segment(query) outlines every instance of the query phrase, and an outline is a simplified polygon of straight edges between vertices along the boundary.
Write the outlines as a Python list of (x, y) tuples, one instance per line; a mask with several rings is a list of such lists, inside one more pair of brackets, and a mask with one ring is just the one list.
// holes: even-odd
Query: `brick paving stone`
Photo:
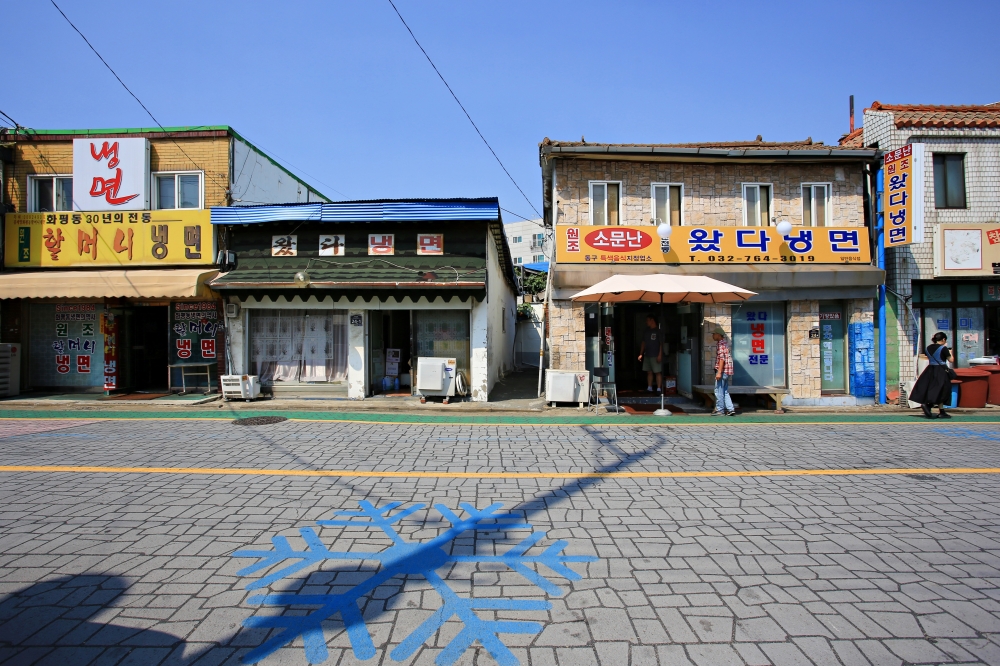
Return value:
[[(597, 554), (599, 562), (569, 565), (583, 578), (559, 582), (566, 595), (547, 595), (502, 564), (463, 563), (447, 571), (457, 594), (482, 598), (547, 599), (549, 611), (488, 611), (483, 618), (538, 621), (544, 626), (538, 634), (502, 636), (521, 664), (835, 664), (1000, 663), (1000, 476), (940, 474), (934, 482), (899, 476), (843, 476), (573, 480), (549, 479), (488, 479), (5, 473), (0, 476), (0, 663), (233, 664), (270, 634), (241, 626), (245, 619), (278, 611), (251, 605), (245, 585), (262, 574), (237, 575), (250, 561), (229, 557), (238, 548), (270, 549), (275, 534), (301, 545), (298, 529), (357, 505), (357, 501), (488, 505), (499, 500), (547, 534), (540, 547), (565, 538), (571, 554)], [(244, 429), (215, 421), (38, 421), (31, 428), (0, 430), (0, 464), (456, 471), (583, 471), (610, 467), (638, 471), (804, 468), (995, 466), (995, 428), (969, 425), (957, 436), (922, 424), (917, 432), (897, 425), (757, 426), (750, 428), (654, 426), (544, 428), (289, 422)], [(380, 586), (361, 607), (376, 645), (376, 659), (357, 662), (338, 618), (327, 626), (328, 664), (394, 663), (387, 653), (440, 605), (440, 598), (421, 580)], [(327, 563), (270, 586), (270, 592), (343, 593), (371, 575), (353, 564)], [(390, 542), (367, 529), (322, 527), (316, 531), (328, 549), (379, 550)], [(441, 532), (440, 515), (426, 508), (400, 524), (407, 539), (429, 540)], [(462, 625), (452, 619), (405, 663), (431, 665)], [(504, 552), (524, 534), (462, 536), (455, 549)], [(305, 663), (300, 639), (260, 663)], [(464, 653), (456, 664), (493, 664), (478, 645)]]

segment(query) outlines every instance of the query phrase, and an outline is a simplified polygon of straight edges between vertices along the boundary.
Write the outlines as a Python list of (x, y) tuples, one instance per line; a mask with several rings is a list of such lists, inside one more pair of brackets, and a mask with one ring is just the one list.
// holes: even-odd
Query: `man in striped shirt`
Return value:
[(728, 343), (725, 338), (725, 330), (720, 326), (715, 326), (712, 336), (717, 345), (715, 366), (716, 372), (715, 377), (716, 381), (715, 390), (716, 404), (713, 416), (727, 415), (732, 416), (737, 415), (728, 389), (734, 370), (733, 357)]

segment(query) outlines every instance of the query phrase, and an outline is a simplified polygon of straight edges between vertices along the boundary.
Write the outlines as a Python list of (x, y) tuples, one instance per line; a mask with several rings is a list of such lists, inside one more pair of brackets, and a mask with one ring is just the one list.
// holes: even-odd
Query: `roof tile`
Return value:
[(895, 105), (885, 104), (875, 101), (868, 110), (889, 112), (893, 114), (895, 128), (1000, 128), (1000, 102), (983, 105)]

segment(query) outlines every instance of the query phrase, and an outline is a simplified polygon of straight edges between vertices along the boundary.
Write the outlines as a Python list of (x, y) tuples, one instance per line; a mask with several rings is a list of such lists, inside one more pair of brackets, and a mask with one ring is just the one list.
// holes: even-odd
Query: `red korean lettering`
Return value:
[(118, 196), (118, 192), (121, 186), (122, 174), (122, 170), (117, 168), (115, 177), (106, 179), (96, 176), (94, 177), (90, 191), (90, 195), (96, 197), (104, 196), (107, 202), (112, 205), (121, 205), (137, 197), (138, 194), (129, 195), (121, 197)]
[(84, 374), (89, 374), (91, 366), (91, 355), (77, 355), (77, 372)]
[(212, 359), (216, 358), (216, 341), (213, 339), (201, 339), (201, 350), (202, 358), (207, 359)]
[(46, 229), (46, 233), (43, 237), (45, 247), (48, 250), (53, 261), (58, 261), (58, 256), (61, 251), (61, 244), (65, 239), (61, 229), (53, 229)]
[(179, 339), (176, 341), (177, 353), (178, 358), (187, 359), (191, 357), (192, 351), (192, 341), (189, 339)]
[(126, 251), (128, 252), (128, 260), (131, 261), (133, 257), (133, 229), (130, 228), (126, 230), (120, 229), (116, 230), (113, 246), (114, 251), (119, 254)]
[(96, 261), (98, 248), (98, 227), (92, 227), (92, 234), (88, 234), (84, 229), (78, 229), (78, 256), (82, 257), (86, 254), (90, 254), (92, 259)]
[(103, 159), (108, 159), (107, 165), (109, 169), (115, 168), (119, 162), (118, 156), (119, 144), (117, 141), (109, 145), (109, 142), (104, 141), (102, 147), (99, 152), (95, 150), (96, 147), (94, 143), (90, 143), (90, 151), (92, 156), (95, 161), (99, 161)]
[(68, 374), (70, 371), (70, 364), (71, 360), (70, 355), (66, 354), (62, 355), (57, 354), (55, 357), (57, 374)]

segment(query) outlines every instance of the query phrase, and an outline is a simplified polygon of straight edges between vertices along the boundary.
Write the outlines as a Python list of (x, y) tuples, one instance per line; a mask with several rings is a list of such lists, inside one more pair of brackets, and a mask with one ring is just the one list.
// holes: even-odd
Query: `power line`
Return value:
[(524, 217), (524, 216), (502, 207), (498, 207), (503, 211), (506, 212), (525, 221), (533, 221), (532, 219)]
[[(165, 127), (161, 124), (143, 103), (122, 80), (81, 31), (73, 23), (54, 0), (50, 0), (51, 3), (74, 30), (78, 34), (123, 87), (137, 102), (162, 131), (167, 132)], [(182, 147), (167, 133), (167, 136), (187, 159), (193, 164), (197, 165), (198, 163), (186, 153)], [(222, 187), (224, 191), (228, 191), (228, 187), (212, 175), (208, 170), (204, 170), (207, 175), (218, 185)]]
[(16, 129), (21, 129), (19, 128), (23, 127), (7, 114), (0, 109), (0, 116), (2, 116), (15, 126)]
[(487, 147), (505, 173), (521, 194), (539, 218), (541, 215), (519, 185), (517, 183), (477, 126), (466, 109), (438, 69), (424, 48), (420, 43), (392, 0), (388, 0), (390, 4), (418, 47), (422, 52), (440, 79), (468, 119), (483, 142)]

